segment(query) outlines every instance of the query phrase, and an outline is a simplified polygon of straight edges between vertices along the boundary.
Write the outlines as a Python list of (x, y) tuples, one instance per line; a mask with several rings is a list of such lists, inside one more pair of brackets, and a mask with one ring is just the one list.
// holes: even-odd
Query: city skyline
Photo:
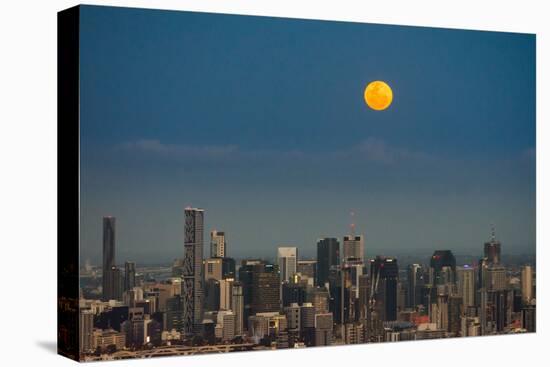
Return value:
[[(351, 231), (355, 232), (355, 225), (352, 230), (348, 224), (348, 232), (342, 231), (339, 235), (331, 234), (325, 234), (317, 236), (311, 243), (301, 245), (294, 243), (278, 242), (274, 242), (270, 248), (262, 248), (260, 252), (252, 251), (247, 253), (239, 252), (235, 256), (233, 245), (227, 250), (226, 235), (231, 239), (231, 234), (226, 231), (220, 231), (221, 225), (213, 226), (212, 229), (205, 227), (205, 232), (211, 236), (215, 231), (219, 233), (224, 242), (224, 254), (228, 251), (230, 256), (237, 259), (256, 258), (270, 260), (277, 260), (277, 248), (291, 246), (297, 248), (301, 256), (296, 259), (311, 259), (315, 257), (317, 251), (315, 247), (319, 240), (330, 238), (334, 238), (343, 245), (349, 236), (361, 237), (363, 251), (362, 253), (365, 258), (373, 258), (378, 255), (393, 256), (400, 254), (406, 256), (429, 256), (435, 249), (448, 248), (453, 249), (454, 253), (459, 256), (468, 256), (476, 258), (487, 254), (486, 246), (498, 237), (497, 243), (500, 245), (501, 237), (496, 234), (497, 230), (493, 223), (489, 223), (485, 239), (478, 243), (471, 246), (475, 251), (467, 250), (461, 252), (451, 247), (444, 244), (432, 246), (428, 244), (424, 247), (401, 251), (397, 250), (372, 246), (368, 241), (368, 237), (359, 232), (352, 234)], [(170, 264), (182, 254), (179, 252), (181, 243), (176, 243), (171, 250), (172, 257), (167, 256), (153, 260), (138, 261), (130, 252), (118, 252), (116, 257), (120, 260), (118, 264), (122, 264), (127, 261), (139, 262), (142, 265), (151, 265)], [(535, 256), (534, 248), (529, 250), (508, 251), (503, 256)], [(213, 246), (212, 237), (209, 241), (204, 243), (202, 251), (205, 255), (209, 253), (212, 254)], [(102, 217), (104, 222), (107, 217), (117, 221), (117, 228), (120, 221), (112, 215)], [(93, 262), (87, 259), (83, 262), (89, 265), (99, 264), (97, 262)], [(342, 257), (343, 255), (344, 247), (342, 247)], [(101, 254), (100, 259), (105, 256)]]
[[(179, 255), (174, 250), (180, 242), (184, 206), (212, 208), (206, 226), (211, 229), (223, 226), (231, 240), (233, 255), (243, 257), (252, 249), (269, 256), (274, 245), (287, 242), (305, 250), (321, 236), (345, 235), (350, 211), (356, 212), (357, 233), (363, 233), (368, 248), (398, 253), (440, 247), (464, 253), (476, 251), (479, 238), (485, 238), (489, 224), (494, 222), (510, 253), (535, 252), (535, 39), (533, 35), (287, 19), (83, 6), (81, 22), (81, 116), (81, 260), (99, 262), (101, 216), (109, 214), (119, 218), (119, 259), (161, 262)], [(369, 110), (363, 100), (363, 90), (368, 81), (385, 79), (394, 90), (394, 102), (383, 112)]]
[[(103, 257), (102, 288), (97, 287), (96, 275), (81, 272), (79, 339), (81, 359), (88, 361), (105, 359), (144, 358), (159, 355), (295, 348), (336, 345), (524, 333), (536, 331), (535, 275), (531, 263), (507, 264), (503, 261), (502, 244), (492, 227), (490, 239), (483, 243), (483, 255), (475, 265), (460, 264), (451, 250), (435, 250), (427, 263), (402, 265), (398, 257), (378, 256), (366, 260), (363, 255), (363, 236), (355, 233), (355, 225), (350, 226), (351, 234), (341, 238), (344, 257), (340, 257), (340, 242), (334, 238), (321, 238), (317, 243), (317, 258), (313, 261), (299, 261), (297, 247), (278, 246), (276, 265), (260, 259), (243, 259), (238, 267), (226, 252), (225, 232), (211, 231), (212, 251), (208, 259), (203, 254), (205, 243), (205, 209), (186, 207), (185, 212), (185, 238), (182, 257), (173, 261), (170, 276), (157, 279), (148, 273), (137, 273), (135, 262), (125, 262), (124, 275), (116, 264), (116, 217), (103, 217)], [(217, 253), (221, 244), (224, 254)]]

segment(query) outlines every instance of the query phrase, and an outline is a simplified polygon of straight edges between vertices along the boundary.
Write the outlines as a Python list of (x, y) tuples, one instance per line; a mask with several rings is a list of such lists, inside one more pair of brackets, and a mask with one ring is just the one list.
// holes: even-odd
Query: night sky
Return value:
[[(274, 257), (278, 245), (296, 245), (303, 257), (314, 256), (318, 237), (341, 237), (349, 232), (350, 210), (355, 212), (356, 232), (365, 235), (366, 256), (429, 253), (436, 249), (450, 249), (456, 254), (481, 255), (483, 242), (489, 239), (492, 222), (505, 254), (534, 254), (535, 246), (535, 35), (258, 17), (84, 6), (81, 12), (81, 260), (98, 264), (101, 257), (102, 215), (117, 216), (117, 262), (132, 260), (141, 263), (169, 262), (183, 255), (183, 210), (188, 205), (205, 208), (205, 243), (211, 229), (226, 230), (229, 257)], [(385, 80), (395, 93), (392, 105), (386, 111), (369, 110), (363, 99), (363, 89), (372, 80)]]

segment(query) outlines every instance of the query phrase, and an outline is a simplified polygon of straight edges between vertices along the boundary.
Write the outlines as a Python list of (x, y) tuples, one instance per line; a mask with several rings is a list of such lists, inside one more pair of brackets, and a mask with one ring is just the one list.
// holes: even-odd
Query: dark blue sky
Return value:
[[(348, 232), (350, 209), (356, 212), (357, 231), (366, 235), (366, 255), (426, 252), (447, 247), (460, 254), (479, 254), (494, 222), (505, 253), (534, 253), (535, 243), (535, 35), (210, 14), (83, 6), (81, 16), (81, 160), (82, 258), (97, 263), (101, 253), (101, 217), (108, 214), (117, 216), (117, 260), (168, 261), (183, 254), (183, 207), (190, 205), (206, 208), (206, 229), (226, 230), (230, 256), (273, 256), (279, 244), (295, 244), (305, 256), (314, 254), (316, 238), (324, 236), (340, 237)], [(368, 81), (384, 80), (393, 88), (394, 102), (387, 111), (369, 110), (363, 100), (363, 90)]]

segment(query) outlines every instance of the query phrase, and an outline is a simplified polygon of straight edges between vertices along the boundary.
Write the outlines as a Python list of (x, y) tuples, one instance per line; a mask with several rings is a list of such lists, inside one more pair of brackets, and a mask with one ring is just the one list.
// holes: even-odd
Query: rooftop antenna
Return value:
[(495, 226), (493, 222), (491, 225), (491, 242), (495, 242), (496, 238), (495, 231)]
[(353, 210), (350, 213), (350, 228), (351, 236), (354, 237), (355, 237), (355, 223), (354, 219), (355, 213)]

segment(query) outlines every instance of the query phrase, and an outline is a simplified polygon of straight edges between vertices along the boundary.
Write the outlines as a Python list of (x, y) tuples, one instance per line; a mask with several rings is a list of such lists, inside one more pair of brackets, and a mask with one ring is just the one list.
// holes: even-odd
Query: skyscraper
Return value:
[(424, 273), (421, 265), (417, 264), (409, 264), (407, 271), (407, 279), (408, 283), (407, 294), (406, 306), (409, 308), (415, 308), (419, 304), (421, 304), (422, 300), (421, 294), (421, 290), (424, 285)]
[(501, 243), (496, 240), (494, 228), (492, 230), (491, 241), (485, 242), (484, 247), (484, 257), (486, 257), (489, 265), (496, 265), (500, 264), (501, 258)]
[(329, 288), (330, 294), (329, 311), (333, 313), (335, 323), (342, 324), (352, 322), (354, 314), (353, 313), (353, 303), (355, 299), (355, 292), (352, 292), (352, 268), (333, 266), (330, 272), (329, 279)]
[(331, 267), (340, 265), (339, 241), (335, 238), (324, 238), (318, 240), (317, 245), (317, 267), (316, 282), (318, 286), (323, 287), (329, 280), (329, 275)]
[(532, 266), (527, 265), (522, 267), (521, 274), (521, 283), (522, 301), (524, 305), (529, 305), (533, 297), (533, 279)]
[(458, 336), (461, 330), (461, 319), (463, 304), (463, 298), (459, 295), (451, 295), (448, 299), (448, 331), (452, 333), (456, 336)]
[(182, 333), (185, 331), (186, 315), (184, 311), (185, 302), (180, 295), (175, 295), (175, 296), (168, 298), (166, 302), (165, 321), (167, 331), (168, 330), (175, 330)]
[(259, 312), (276, 312), (280, 311), (280, 277), (277, 265), (268, 264), (264, 261), (260, 260), (243, 260), (239, 273), (239, 281), (242, 287), (244, 306), (244, 312), (243, 316), (245, 325), (248, 325), (248, 318), (253, 315)]
[(357, 299), (356, 318), (362, 323), (366, 324), (369, 319), (369, 310), (370, 282), (367, 274), (359, 276), (358, 285), (358, 292), (359, 296)]
[(132, 289), (136, 286), (135, 279), (136, 272), (135, 267), (135, 263), (133, 262), (125, 262), (124, 286), (125, 291)]
[(121, 273), (121, 269), (115, 266), (113, 266), (105, 272), (103, 276), (103, 280), (106, 288), (103, 289), (103, 300), (122, 300), (123, 289), (124, 285), (123, 283), (124, 281), (123, 277)]
[(202, 327), (203, 299), (202, 268), (203, 260), (203, 236), (204, 210), (195, 208), (185, 208), (185, 215), (184, 254), (182, 292), (183, 302), (183, 330), (185, 334), (191, 335), (194, 330), (198, 330)]
[(211, 235), (210, 246), (210, 258), (222, 257), (222, 258), (226, 256), (226, 247), (225, 232), (218, 231), (213, 229), (210, 234)]
[(232, 300), (231, 309), (235, 315), (235, 335), (239, 336), (243, 334), (244, 310), (244, 303), (243, 290), (242, 285), (238, 282), (234, 282), (232, 292)]
[(118, 273), (114, 274), (111, 272), (116, 268), (115, 261), (115, 218), (111, 216), (103, 217), (103, 261), (102, 274), (103, 300), (118, 299), (115, 289), (119, 280), (116, 275), (120, 275)]
[(297, 259), (297, 247), (279, 247), (277, 253), (277, 260), (279, 268), (280, 273), (281, 281), (288, 281), (296, 273)]
[(487, 288), (487, 271), (489, 267), (487, 258), (481, 258), (478, 263), (478, 280), (477, 278), (478, 283), (478, 287), (479, 289), (483, 289)]
[(115, 265), (115, 227), (116, 221), (115, 217), (107, 216), (103, 218), (103, 271), (108, 270)]
[(395, 258), (378, 256), (371, 261), (370, 273), (371, 285), (371, 299), (374, 306), (374, 311), (376, 311), (378, 319), (382, 321), (393, 321), (397, 319), (397, 296), (398, 268), (397, 261)]
[(281, 294), (282, 306), (285, 307), (292, 303), (296, 303), (301, 304), (307, 301), (307, 291), (309, 287), (306, 281), (301, 280), (297, 274), (290, 282), (286, 282), (282, 284), (281, 289)]
[(364, 239), (362, 235), (346, 235), (343, 239), (343, 261), (345, 262), (349, 260), (359, 260), (364, 261)]
[(489, 302), (491, 306), (492, 312), (492, 320), (495, 324), (497, 332), (501, 332), (511, 323), (512, 293), (508, 290), (498, 290), (494, 291), (488, 292)]
[(231, 278), (235, 279), (236, 277), (236, 272), (235, 274), (236, 268), (235, 259), (228, 257), (223, 257), (222, 260), (222, 279)]
[(456, 284), (456, 260), (451, 250), (436, 250), (432, 256), (430, 260), (430, 268), (431, 284), (434, 286), (450, 284)]
[(203, 303), (204, 311), (207, 312), (218, 311), (220, 308), (220, 298), (221, 300), (220, 294), (221, 292), (220, 281), (213, 278), (205, 280), (204, 284), (203, 299)]
[(204, 276), (205, 280), (214, 279), (219, 281), (223, 279), (223, 267), (222, 258), (217, 258), (209, 258), (204, 261)]
[(474, 268), (468, 265), (461, 266), (457, 270), (458, 284), (458, 294), (463, 298), (463, 307), (470, 307), (475, 305), (475, 272)]
[(238, 279), (241, 284), (243, 295), (244, 310), (243, 313), (243, 327), (247, 328), (248, 324), (248, 317), (252, 315), (252, 298), (254, 289), (253, 288), (253, 278), (256, 267), (260, 267), (263, 269), (266, 263), (262, 260), (243, 260), (239, 269), (238, 274)]
[(279, 312), (281, 308), (280, 299), (280, 277), (277, 266), (269, 264), (261, 264), (253, 266), (252, 277), (252, 293), (250, 310), (251, 314), (267, 312)]
[(315, 307), (310, 303), (304, 303), (300, 308), (300, 329), (302, 338), (307, 346), (313, 346), (315, 343)]
[(234, 279), (224, 279), (219, 281), (220, 291), (220, 310), (229, 310), (231, 309), (232, 301), (232, 294)]
[(487, 282), (486, 286), (488, 291), (497, 291), (504, 290), (508, 288), (508, 284), (506, 272), (505, 268), (501, 266), (490, 266), (487, 270)]
[(80, 310), (79, 333), (79, 342), (80, 352), (88, 352), (94, 349), (93, 346), (93, 339), (94, 315), (91, 309), (82, 309)]
[(301, 274), (303, 278), (304, 277), (306, 277), (313, 283), (309, 283), (312, 285), (315, 283), (316, 277), (316, 268), (317, 264), (316, 260), (298, 260), (297, 263), (297, 272)]

